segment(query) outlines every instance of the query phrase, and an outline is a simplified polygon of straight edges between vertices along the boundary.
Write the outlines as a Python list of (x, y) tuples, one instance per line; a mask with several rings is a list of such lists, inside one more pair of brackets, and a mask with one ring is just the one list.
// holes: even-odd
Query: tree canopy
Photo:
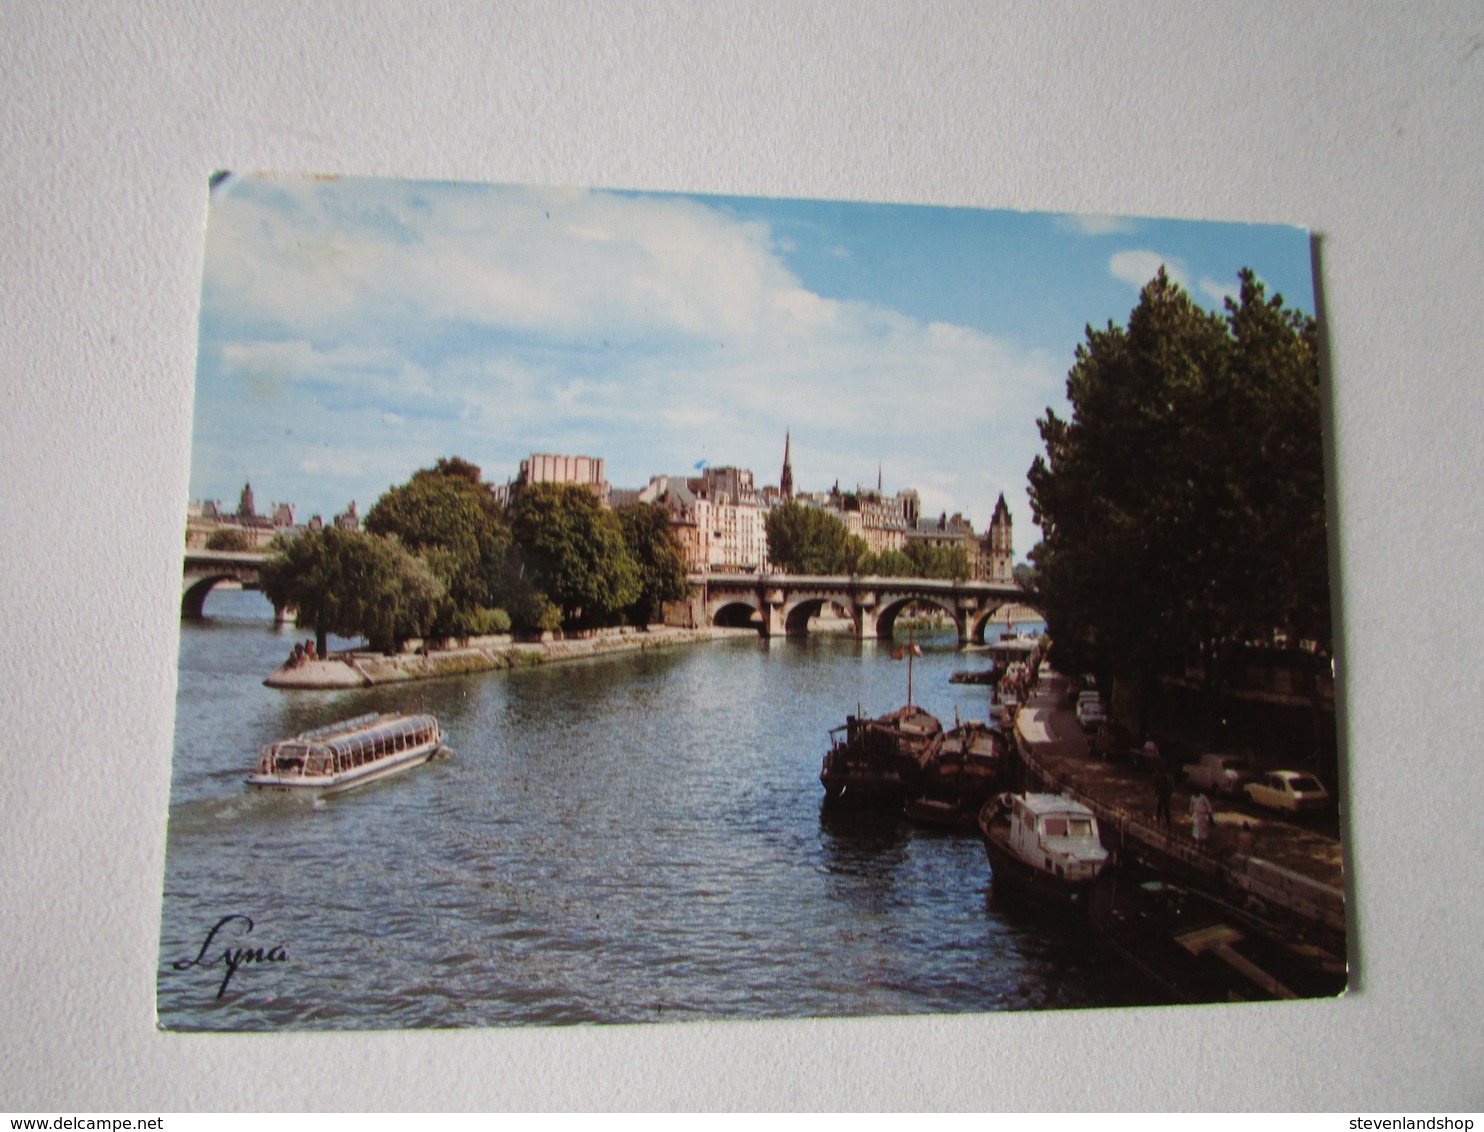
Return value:
[(214, 551), (237, 552), (245, 552), (253, 549), (254, 543), (247, 533), (240, 528), (226, 527), (214, 530), (205, 543), (205, 549)]
[(503, 604), (502, 586), (511, 536), (502, 511), (475, 466), (456, 457), (438, 460), (434, 468), (417, 470), (407, 483), (389, 489), (368, 512), (364, 524), (370, 533), (396, 538), (406, 549), (422, 557), (442, 583), (444, 592), (430, 630), (435, 636), (463, 636), (488, 630), (493, 610)]
[(514, 544), (512, 556), (513, 587), (521, 594), (510, 610), (526, 628), (541, 627), (530, 622), (527, 603), (542, 612), (541, 596), (559, 611), (564, 625), (587, 627), (615, 624), (641, 597), (640, 571), (625, 541), (623, 526), (615, 512), (604, 508), (594, 494), (582, 485), (539, 483), (523, 488), (511, 508), (510, 521)]
[(664, 604), (685, 598), (688, 588), (685, 550), (672, 530), (665, 507), (655, 504), (636, 503), (616, 509), (627, 548), (638, 569), (639, 596), (626, 610), (627, 617), (634, 625), (647, 625), (660, 617)]
[(262, 591), (276, 606), (296, 608), (296, 625), (316, 632), (318, 650), (324, 655), (328, 633), (349, 637), (365, 636), (373, 648), (396, 651), (406, 639), (426, 635), (444, 593), (443, 584), (426, 564), (393, 539), (330, 527), (306, 532), (277, 546), (278, 553), (260, 566)]
[(869, 554), (864, 540), (850, 534), (844, 522), (822, 509), (790, 501), (770, 509), (765, 520), (769, 559), (774, 569), (786, 573), (825, 575), (856, 573)]
[(1178, 666), (1197, 653), (1213, 665), (1224, 642), (1270, 638), (1279, 630), (1331, 650), (1316, 332), (1313, 319), (1266, 298), (1252, 271), (1241, 272), (1240, 300), (1227, 300), (1225, 316), (1205, 312), (1162, 272), (1144, 288), (1126, 327), (1089, 328), (1066, 382), (1072, 417), (1064, 421), (1049, 409), (1038, 423), (1046, 451), (1029, 469), (1031, 505), (1045, 539), (1031, 554), (1050, 632), (1066, 665), (1138, 679)]

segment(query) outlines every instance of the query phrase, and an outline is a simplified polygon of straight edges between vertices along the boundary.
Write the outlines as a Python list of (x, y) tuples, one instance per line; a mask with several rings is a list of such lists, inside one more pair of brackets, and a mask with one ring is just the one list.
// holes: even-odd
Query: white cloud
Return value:
[(1148, 249), (1135, 249), (1116, 253), (1110, 258), (1109, 269), (1114, 278), (1140, 289), (1156, 276), (1160, 268), (1164, 267), (1169, 278), (1188, 292), (1190, 288), (1188, 273), (1182, 261)]
[[(984, 525), (999, 491), (1024, 515), (1024, 475), (1039, 444), (1034, 418), (1063, 396), (1064, 369), (1049, 359), (970, 328), (912, 318), (873, 303), (830, 299), (810, 290), (786, 267), (770, 229), (695, 201), (574, 191), (435, 186), (389, 182), (248, 179), (212, 202), (202, 332), (216, 325), (220, 374), (259, 397), (261, 461), (335, 478), (335, 490), (370, 497), (441, 455), (462, 454), (499, 481), (531, 450), (582, 451), (607, 458), (610, 480), (629, 487), (700, 460), (753, 467), (761, 482), (776, 482), (785, 427), (794, 429), (796, 474), (805, 486), (874, 481), (878, 460), (884, 462), (888, 488), (917, 485), (931, 510), (963, 510)], [(359, 466), (320, 447), (276, 460), (273, 444), (341, 443), (351, 417), (364, 442)], [(1113, 273), (1153, 263), (1141, 286), (1163, 260), (1150, 251), (1115, 255)], [(276, 423), (293, 421), (297, 436), (285, 441)]]
[(1227, 297), (1236, 300), (1240, 298), (1240, 283), (1235, 280), (1229, 283), (1224, 283), (1204, 276), (1200, 281), (1199, 286), (1200, 290), (1212, 300), (1213, 308), (1218, 311), (1224, 310), (1224, 304)]

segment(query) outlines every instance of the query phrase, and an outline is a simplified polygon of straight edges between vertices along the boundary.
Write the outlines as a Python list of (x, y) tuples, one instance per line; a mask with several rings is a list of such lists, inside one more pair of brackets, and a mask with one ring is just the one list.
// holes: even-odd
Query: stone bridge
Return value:
[[(202, 617), (205, 598), (213, 587), (222, 582), (236, 582), (246, 589), (256, 589), (259, 585), (259, 565), (271, 555), (265, 553), (216, 551), (188, 548), (185, 552), (181, 614), (185, 618), (197, 619)], [(284, 610), (278, 612), (279, 621), (284, 619)]]
[(984, 643), (986, 624), (997, 609), (1010, 604), (1035, 606), (1025, 591), (1013, 582), (956, 581), (939, 579), (841, 576), (710, 574), (691, 578), (698, 589), (706, 626), (757, 626), (764, 637), (806, 635), (810, 619), (836, 606), (852, 621), (855, 635), (861, 638), (891, 638), (897, 617), (912, 603), (941, 609), (955, 625), (960, 642)]

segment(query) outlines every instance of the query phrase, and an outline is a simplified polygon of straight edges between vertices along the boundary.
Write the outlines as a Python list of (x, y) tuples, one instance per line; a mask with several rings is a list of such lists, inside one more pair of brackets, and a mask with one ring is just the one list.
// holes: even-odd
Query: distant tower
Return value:
[(1013, 579), (1013, 554), (1012, 521), (1003, 493), (1001, 493), (993, 513), (986, 540), (988, 544), (990, 581), (1009, 581)]
[(237, 516), (241, 519), (250, 519), (256, 516), (253, 493), (249, 483), (245, 485), (241, 495)]
[(790, 458), (790, 433), (786, 430), (784, 461), (780, 478), (780, 495), (783, 500), (793, 500), (793, 477)]
[(882, 491), (882, 467), (881, 463), (878, 463), (878, 475), (877, 492), (879, 496)]

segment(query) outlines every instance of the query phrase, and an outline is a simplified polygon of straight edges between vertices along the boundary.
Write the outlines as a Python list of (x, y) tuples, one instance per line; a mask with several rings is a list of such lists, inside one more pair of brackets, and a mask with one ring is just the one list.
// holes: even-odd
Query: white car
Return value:
[(1107, 714), (1101, 702), (1095, 698), (1080, 700), (1076, 708), (1076, 716), (1080, 725), (1084, 731), (1095, 731), (1099, 725), (1107, 721)]
[(1260, 780), (1248, 784), (1245, 788), (1248, 797), (1255, 805), (1294, 814), (1322, 811), (1329, 807), (1331, 799), (1326, 789), (1313, 775), (1296, 771), (1280, 770), (1267, 773)]

